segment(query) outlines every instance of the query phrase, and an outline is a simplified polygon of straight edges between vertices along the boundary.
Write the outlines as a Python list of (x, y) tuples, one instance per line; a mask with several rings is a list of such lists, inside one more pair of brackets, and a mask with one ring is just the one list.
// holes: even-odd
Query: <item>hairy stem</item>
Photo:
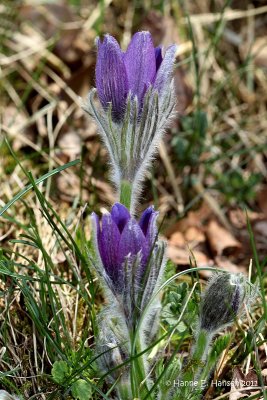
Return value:
[(121, 378), (120, 382), (117, 383), (116, 387), (119, 397), (120, 400), (128, 400), (132, 398), (132, 393), (130, 380), (129, 379)]
[(124, 179), (121, 183), (120, 190), (120, 203), (122, 204), (129, 209), (131, 204), (132, 188), (132, 184), (129, 182), (125, 180)]
[(203, 329), (198, 332), (195, 345), (184, 369), (182, 374), (178, 378), (177, 382), (175, 381), (178, 387), (178, 389), (172, 397), (173, 400), (179, 400), (183, 398), (199, 399), (200, 393), (202, 392), (204, 383), (201, 379), (201, 373), (205, 365), (206, 360), (208, 352), (209, 346), (213, 337), (213, 335)]

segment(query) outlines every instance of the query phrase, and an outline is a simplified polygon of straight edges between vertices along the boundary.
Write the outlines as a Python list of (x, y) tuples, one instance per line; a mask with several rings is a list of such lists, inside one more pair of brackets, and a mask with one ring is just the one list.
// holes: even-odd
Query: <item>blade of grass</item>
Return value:
[[(47, 173), (41, 177), (35, 180), (35, 185), (37, 185), (44, 181), (50, 177), (68, 168), (76, 165), (80, 163), (80, 160), (76, 160), (72, 161), (56, 168), (53, 170)], [(15, 202), (21, 198), (33, 188), (33, 184), (29, 184), (9, 201), (5, 206), (0, 209), (0, 216), (4, 214)], [(27, 177), (27, 173), (21, 165), (18, 160), (10, 146), (7, 140), (6, 141), (7, 145), (13, 156), (20, 165), (21, 167), (24, 171)]]

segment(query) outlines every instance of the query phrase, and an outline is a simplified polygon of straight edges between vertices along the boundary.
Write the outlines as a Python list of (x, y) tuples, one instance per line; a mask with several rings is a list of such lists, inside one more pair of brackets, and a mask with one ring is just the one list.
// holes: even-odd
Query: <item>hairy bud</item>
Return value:
[(210, 333), (213, 333), (233, 322), (240, 312), (245, 296), (245, 282), (244, 277), (240, 274), (219, 273), (214, 275), (210, 281), (203, 295), (200, 308), (200, 328)]

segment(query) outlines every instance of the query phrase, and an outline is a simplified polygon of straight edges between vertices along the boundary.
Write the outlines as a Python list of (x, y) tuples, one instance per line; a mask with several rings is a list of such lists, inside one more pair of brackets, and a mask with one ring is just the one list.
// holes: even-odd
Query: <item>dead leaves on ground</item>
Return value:
[(252, 370), (250, 371), (245, 375), (239, 367), (235, 367), (233, 371), (233, 373), (231, 389), (229, 396), (229, 400), (238, 400), (242, 398), (246, 398), (252, 395), (254, 395), (258, 393), (260, 396), (260, 391), (253, 387), (258, 387), (259, 385), (258, 378), (256, 372)]
[[(252, 255), (245, 211), (237, 208), (230, 209), (227, 215), (231, 230), (221, 225), (215, 215), (206, 203), (204, 203), (197, 211), (191, 211), (182, 219), (175, 224), (167, 231), (166, 235), (168, 239), (168, 255), (171, 260), (181, 268), (187, 268), (191, 266), (221, 268), (231, 272), (238, 273), (236, 272), (248, 273), (248, 267)], [(267, 250), (267, 215), (266, 204), (262, 199), (261, 191), (258, 198), (261, 205), (259, 212), (247, 211), (249, 219), (251, 223), (258, 249), (261, 250), (261, 254), (265, 254)], [(204, 277), (210, 276), (211, 272), (203, 270), (199, 272)]]

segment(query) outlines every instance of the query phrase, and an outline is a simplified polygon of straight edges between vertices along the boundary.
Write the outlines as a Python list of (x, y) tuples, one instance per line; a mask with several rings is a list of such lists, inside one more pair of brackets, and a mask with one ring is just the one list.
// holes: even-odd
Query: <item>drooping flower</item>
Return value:
[(200, 311), (200, 328), (210, 333), (214, 333), (225, 326), (234, 322), (235, 318), (239, 315), (245, 296), (245, 281), (242, 274), (236, 274), (220, 273), (214, 275), (204, 293), (201, 304)]
[(154, 48), (152, 38), (149, 32), (137, 32), (133, 37), (125, 53), (120, 48), (119, 43), (110, 35), (106, 33), (102, 43), (100, 39), (97, 40), (98, 53), (96, 67), (96, 84), (99, 100), (106, 111), (111, 104), (112, 108), (112, 116), (115, 121), (122, 120), (126, 107), (126, 103), (129, 92), (132, 98), (137, 97), (140, 112), (142, 107), (145, 95), (150, 86), (157, 90), (160, 94), (163, 90), (165, 85), (170, 83), (176, 47), (175, 45), (170, 46), (166, 51), (164, 58), (162, 56), (162, 51), (161, 47)]
[(126, 207), (119, 203), (115, 203), (112, 208), (110, 213), (104, 215), (100, 224), (98, 216), (94, 213), (92, 217), (97, 230), (97, 243), (100, 256), (107, 275), (111, 280), (114, 286), (119, 290), (123, 288), (125, 260), (132, 262), (138, 254), (140, 263), (138, 272), (141, 276), (148, 262), (151, 251), (152, 252), (155, 240), (158, 234), (156, 224), (156, 220), (158, 213), (151, 207), (147, 208), (142, 215), (139, 223), (132, 217)]

